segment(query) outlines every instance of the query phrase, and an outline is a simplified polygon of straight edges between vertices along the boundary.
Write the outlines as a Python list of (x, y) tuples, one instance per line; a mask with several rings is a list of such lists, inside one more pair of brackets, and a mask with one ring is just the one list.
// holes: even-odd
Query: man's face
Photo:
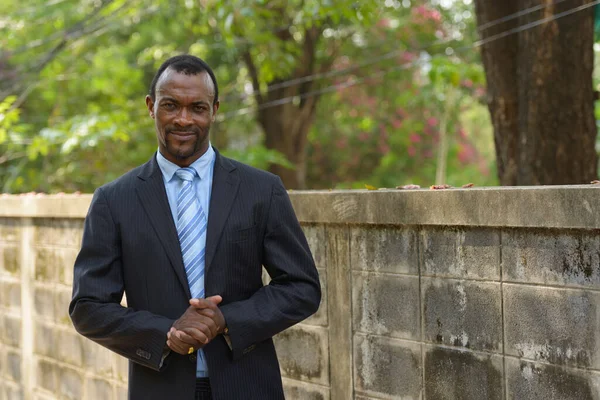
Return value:
[(194, 75), (186, 75), (167, 68), (157, 82), (154, 102), (150, 96), (146, 96), (146, 103), (151, 116), (155, 121), (160, 153), (168, 160), (182, 167), (188, 166), (206, 152), (209, 142), (209, 132), (211, 124), (215, 121), (216, 113), (219, 106), (218, 101), (213, 105), (215, 92), (213, 83), (208, 73), (204, 72)]

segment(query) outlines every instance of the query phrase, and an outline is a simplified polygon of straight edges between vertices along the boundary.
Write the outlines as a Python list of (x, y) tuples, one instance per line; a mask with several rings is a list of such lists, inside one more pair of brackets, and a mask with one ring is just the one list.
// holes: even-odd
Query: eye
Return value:
[(207, 108), (203, 105), (195, 105), (194, 108), (195, 111), (198, 112), (202, 112), (206, 111)]
[(162, 106), (164, 109), (169, 110), (174, 110), (175, 108), (175, 104), (171, 103), (163, 103)]

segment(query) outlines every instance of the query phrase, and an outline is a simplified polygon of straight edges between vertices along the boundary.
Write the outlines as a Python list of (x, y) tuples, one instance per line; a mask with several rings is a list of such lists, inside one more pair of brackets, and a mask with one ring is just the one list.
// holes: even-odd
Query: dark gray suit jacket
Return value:
[[(129, 359), (129, 398), (137, 400), (166, 399), (189, 400), (194, 399), (196, 356), (183, 356), (172, 352), (160, 367), (168, 330), (189, 306), (190, 294), (175, 225), (170, 210), (161, 172), (154, 156), (150, 161), (96, 190), (86, 219), (81, 250), (75, 262), (73, 296), (69, 311), (74, 325), (79, 333)], [(321, 294), (318, 276), (313, 259), (286, 192), (279, 178), (222, 156), (217, 152), (209, 211), (205, 271), (206, 296), (220, 295), (224, 298), (220, 307), (230, 331), (231, 349), (221, 335), (204, 347), (214, 400), (283, 399), (282, 384), (272, 336), (309, 316), (317, 310)], [(273, 279), (269, 285), (263, 286), (261, 279), (263, 265)], [(127, 297), (128, 308), (120, 306), (124, 291)]]

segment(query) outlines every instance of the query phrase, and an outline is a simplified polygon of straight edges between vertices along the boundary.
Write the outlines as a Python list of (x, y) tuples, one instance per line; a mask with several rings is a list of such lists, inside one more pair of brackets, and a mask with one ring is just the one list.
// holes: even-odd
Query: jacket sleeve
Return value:
[(252, 350), (256, 344), (269, 338), (303, 320), (317, 311), (321, 298), (321, 289), (317, 270), (306, 239), (297, 219), (286, 191), (279, 178), (272, 189), (263, 245), (263, 264), (271, 278), (271, 282), (259, 290), (249, 299), (224, 305), (221, 309), (227, 324), (233, 357), (237, 359)]
[(74, 271), (73, 294), (69, 309), (71, 319), (77, 331), (84, 336), (105, 347), (137, 363), (156, 370), (160, 370), (163, 353), (167, 340), (166, 335), (174, 321), (146, 311), (137, 311), (131, 308), (123, 307), (120, 303), (123, 297), (124, 289), (123, 271), (119, 230), (112, 217), (110, 209), (101, 187), (95, 193), (85, 221), (82, 247), (75, 262)]

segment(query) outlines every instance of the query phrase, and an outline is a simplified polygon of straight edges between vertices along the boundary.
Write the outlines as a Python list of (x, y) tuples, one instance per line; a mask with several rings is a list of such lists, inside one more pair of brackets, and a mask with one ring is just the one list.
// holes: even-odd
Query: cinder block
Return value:
[(419, 340), (421, 332), (420, 326), (419, 293), (419, 278), (414, 276), (358, 272), (354, 271), (352, 284), (353, 296), (353, 322), (354, 330), (362, 332), (407, 339)]
[(110, 383), (104, 380), (91, 378), (86, 378), (86, 394), (88, 399), (92, 399), (113, 400), (115, 396), (114, 391)]
[(600, 374), (596, 371), (591, 371), (529, 362), (506, 357), (507, 388), (507, 399), (545, 400), (600, 400)]
[(282, 378), (284, 391), (286, 398), (296, 400), (330, 400), (330, 394), (329, 389), (322, 386), (314, 385), (305, 382), (301, 382), (291, 379)]
[(517, 230), (507, 230), (502, 234), (503, 262), (504, 281), (591, 287), (600, 289), (600, 237), (596, 234), (573, 232), (560, 233), (552, 230), (543, 231)]
[(538, 361), (545, 361), (553, 364), (600, 369), (600, 359), (598, 336), (600, 329), (600, 293), (575, 289), (563, 289), (504, 284), (504, 304), (506, 353), (512, 355)]
[[(422, 395), (422, 374), (421, 345), (396, 339), (391, 339), (355, 334), (354, 339), (354, 383), (357, 394), (377, 397), (411, 399), (420, 399)], [(336, 360), (331, 360), (333, 366)]]
[(57, 398), (52, 394), (45, 393), (39, 392), (37, 392), (33, 394), (33, 399), (36, 400), (54, 400)]
[(17, 347), (20, 347), (21, 339), (21, 318), (8, 315), (4, 315), (4, 324), (2, 333), (3, 343), (6, 344)]
[(72, 328), (72, 323), (70, 319), (69, 312), (69, 306), (72, 296), (72, 289), (58, 289), (54, 295), (55, 304), (54, 305), (54, 311), (55, 321), (59, 324)]
[(71, 331), (60, 330), (56, 329), (55, 332), (56, 341), (58, 346), (58, 358), (63, 362), (80, 368), (83, 364), (83, 346), (82, 341), (87, 339), (78, 334)]
[(57, 358), (58, 354), (57, 348), (58, 344), (58, 338), (56, 337), (55, 328), (51, 325), (40, 322), (36, 322), (34, 325), (34, 353), (40, 355), (46, 356), (55, 359)]
[[(91, 371), (100, 376), (112, 377), (114, 373), (114, 369), (116, 365), (113, 354), (111, 351), (82, 336), (79, 336), (82, 350), (84, 368)], [(124, 378), (128, 378), (126, 374)]]
[(39, 287), (39, 286), (34, 289), (34, 306), (35, 314), (36, 318), (52, 321), (55, 319), (55, 299), (54, 292), (52, 289), (45, 287)]
[(23, 400), (24, 398), (22, 389), (20, 387), (10, 386), (6, 385), (8, 386), (5, 386), (5, 394), (4, 399), (9, 400)]
[(36, 372), (36, 387), (42, 388), (51, 392), (56, 392), (58, 385), (58, 379), (60, 367), (56, 364), (38, 358)]
[(81, 400), (83, 397), (83, 377), (80, 373), (73, 369), (64, 367), (60, 369), (59, 374), (59, 390), (62, 398), (70, 399), (75, 400)]
[(14, 351), (10, 350), (5, 352), (6, 356), (6, 377), (16, 382), (21, 382), (21, 358), (20, 354)]
[(359, 270), (418, 275), (418, 256), (417, 233), (410, 228), (372, 227), (353, 227), (350, 232), (350, 257), (352, 264), (352, 269)]
[(325, 229), (325, 225), (304, 224), (302, 227), (313, 256), (316, 266), (321, 269), (327, 269), (326, 260), (326, 242), (327, 244)]
[(328, 326), (328, 321), (327, 280), (327, 274), (326, 270), (322, 269), (318, 269), (320, 283), (322, 292), (321, 301), (319, 308), (315, 314), (306, 319), (303, 323), (311, 325), (322, 326)]
[(442, 228), (425, 228), (421, 231), (422, 255), (423, 276), (439, 276), (459, 278), (463, 279), (470, 278), (496, 280), (500, 280), (500, 238), (499, 231), (485, 228), (473, 228), (467, 229), (461, 228), (446, 227)]
[(500, 284), (492, 282), (480, 282), (433, 278), (422, 278), (423, 308), (423, 320), (424, 338), (426, 342), (469, 348), (475, 350), (484, 350), (496, 352), (502, 352), (502, 300)]
[(34, 242), (35, 244), (71, 247), (76, 248), (80, 247), (83, 230), (83, 219), (55, 219), (37, 218), (33, 220), (35, 225)]
[(0, 297), (2, 301), (2, 305), (7, 308), (16, 311), (20, 310), (21, 306), (21, 286), (20, 282), (14, 282), (4, 281), (1, 286), (2, 294)]
[(11, 275), (16, 276), (20, 275), (20, 255), (19, 248), (11, 245), (12, 246), (0, 246), (0, 271), (3, 271)]
[(125, 386), (117, 386), (116, 393), (117, 396), (116, 397), (117, 400), (129, 400), (128, 395), (128, 388)]
[(55, 283), (58, 282), (58, 268), (63, 266), (62, 249), (54, 248), (37, 248), (35, 251), (35, 280), (41, 282)]
[(116, 379), (117, 379), (122, 382), (127, 382), (128, 378), (129, 368), (129, 362), (127, 358), (118, 355), (114, 353), (113, 354), (114, 359), (115, 357), (116, 366), (116, 370), (115, 375)]
[(20, 241), (21, 223), (19, 219), (9, 218), (0, 218), (0, 243), (17, 243)]
[[(425, 399), (430, 400), (500, 400), (504, 398), (503, 391), (502, 357), (495, 355), (430, 346), (425, 346)], [(528, 398), (518, 398), (524, 400)]]
[(274, 337), (275, 344), (281, 369), (284, 376), (296, 380), (316, 383), (324, 385), (328, 385), (329, 381), (329, 362), (328, 333), (325, 328), (302, 325), (297, 325), (282, 332)]

